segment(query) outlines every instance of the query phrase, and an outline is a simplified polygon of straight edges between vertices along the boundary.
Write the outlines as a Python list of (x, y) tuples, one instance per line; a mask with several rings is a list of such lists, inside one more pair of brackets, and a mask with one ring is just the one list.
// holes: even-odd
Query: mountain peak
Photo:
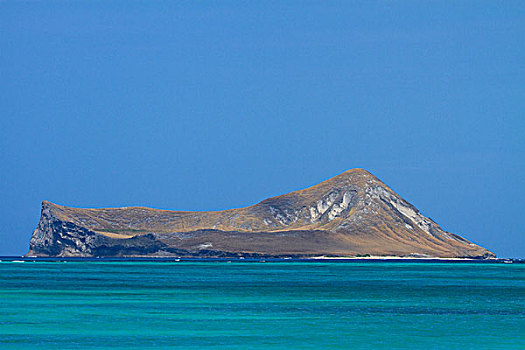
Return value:
[(334, 180), (349, 179), (353, 179), (354, 181), (358, 181), (358, 179), (365, 179), (372, 178), (376, 179), (376, 178), (373, 174), (366, 170), (362, 168), (353, 168), (345, 171), (339, 174), (328, 179), (327, 181)]
[(314, 190), (325, 191), (331, 188), (336, 189), (339, 187), (343, 187), (352, 184), (356, 186), (365, 186), (367, 182), (379, 181), (376, 177), (366, 170), (361, 168), (353, 168), (355, 169), (350, 169), (316, 184), (301, 190), (293, 191), (286, 195), (303, 193), (309, 191), (316, 191)]

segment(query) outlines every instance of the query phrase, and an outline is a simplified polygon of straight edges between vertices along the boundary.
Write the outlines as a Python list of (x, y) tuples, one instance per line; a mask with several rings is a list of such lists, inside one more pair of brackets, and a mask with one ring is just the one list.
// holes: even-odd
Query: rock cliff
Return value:
[(41, 219), (31, 238), (28, 256), (65, 257), (136, 257), (140, 256), (155, 257), (304, 257), (327, 256), (349, 257), (369, 254), (375, 256), (495, 258), (493, 253), (455, 234), (445, 231), (431, 219), (422, 215), (415, 207), (403, 199), (377, 178), (364, 169), (352, 169), (309, 188), (270, 198), (250, 207), (220, 211), (204, 212), (171, 211), (137, 207), (98, 209), (83, 209), (66, 207), (43, 201)]

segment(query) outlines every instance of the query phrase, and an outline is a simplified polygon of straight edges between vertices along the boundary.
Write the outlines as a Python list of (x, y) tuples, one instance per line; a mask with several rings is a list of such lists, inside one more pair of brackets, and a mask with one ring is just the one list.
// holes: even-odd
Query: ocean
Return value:
[(273, 261), (269, 262), (217, 261), (114, 261), (16, 262), (3, 260), (0, 264), (0, 349), (9, 349), (338, 349), (525, 349), (525, 264), (424, 262), (330, 261), (323, 262)]

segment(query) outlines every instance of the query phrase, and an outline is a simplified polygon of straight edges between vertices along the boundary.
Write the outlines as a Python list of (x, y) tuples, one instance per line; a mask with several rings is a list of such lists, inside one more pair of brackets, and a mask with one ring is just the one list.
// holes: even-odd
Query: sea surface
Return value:
[(356, 261), (328, 262), (305, 262), (181, 261), (177, 262), (119, 261), (14, 262), (3, 260), (0, 264), (0, 349), (292, 349), (525, 349), (525, 264), (381, 262)]

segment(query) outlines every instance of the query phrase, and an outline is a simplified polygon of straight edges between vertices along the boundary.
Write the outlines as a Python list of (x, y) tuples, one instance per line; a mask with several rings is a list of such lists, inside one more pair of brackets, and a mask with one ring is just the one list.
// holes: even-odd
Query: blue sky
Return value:
[(38, 221), (42, 199), (77, 207), (147, 206), (183, 210), (215, 210), (250, 205), (268, 197), (307, 187), (350, 168), (361, 167), (368, 169), (447, 230), (459, 234), (505, 257), (525, 257), (525, 235), (523, 221), (525, 186), (525, 7), (524, 1), (163, 1), (4, 1), (0, 1), (0, 242), (0, 255), (26, 254), (31, 233)]

